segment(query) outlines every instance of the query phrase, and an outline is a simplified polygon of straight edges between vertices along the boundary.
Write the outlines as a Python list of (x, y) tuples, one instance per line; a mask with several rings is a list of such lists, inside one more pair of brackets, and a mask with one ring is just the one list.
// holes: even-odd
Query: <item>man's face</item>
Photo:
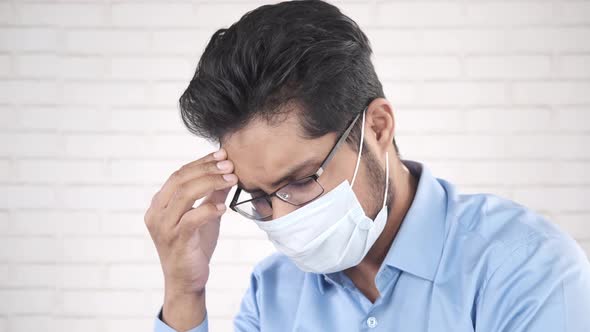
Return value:
[[(222, 145), (228, 153), (228, 159), (234, 163), (234, 173), (238, 176), (240, 188), (257, 195), (273, 192), (289, 182), (315, 173), (336, 142), (340, 133), (331, 133), (315, 139), (303, 139), (303, 131), (295, 111), (286, 114), (284, 120), (272, 125), (266, 121), (255, 119), (244, 128), (225, 138)], [(381, 206), (383, 194), (382, 189), (385, 183), (383, 168), (364, 150), (353, 189), (365, 211), (373, 218)], [(358, 154), (354, 152), (348, 144), (342, 144), (318, 180), (324, 189), (325, 194), (346, 179), (351, 181)], [(273, 196), (272, 200), (273, 212), (272, 220), (282, 216), (298, 208)]]

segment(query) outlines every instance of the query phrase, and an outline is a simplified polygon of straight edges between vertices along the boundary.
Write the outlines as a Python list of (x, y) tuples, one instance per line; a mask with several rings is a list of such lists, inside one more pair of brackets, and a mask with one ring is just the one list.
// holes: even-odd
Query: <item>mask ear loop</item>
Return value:
[(363, 112), (361, 128), (361, 133), (359, 147), (359, 153), (356, 164), (353, 176), (351, 183), (351, 187), (353, 186), (358, 170), (361, 158), (362, 153), (362, 149), (364, 138), (364, 134), (365, 116), (365, 112)]
[(386, 151), (386, 161), (385, 166), (386, 164), (386, 170), (385, 189), (383, 205), (384, 208), (386, 205), (388, 191), (389, 181), (389, 164), (388, 151)]

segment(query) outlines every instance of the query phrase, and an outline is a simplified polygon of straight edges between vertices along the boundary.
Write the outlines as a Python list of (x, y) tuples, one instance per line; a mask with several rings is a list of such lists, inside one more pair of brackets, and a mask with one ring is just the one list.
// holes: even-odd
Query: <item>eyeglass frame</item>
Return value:
[[(236, 206), (253, 201), (253, 200), (264, 199), (268, 201), (271, 206), (270, 199), (274, 196), (285, 202), (295, 206), (301, 206), (310, 202), (318, 198), (324, 193), (325, 189), (317, 180), (324, 172), (328, 164), (333, 158), (338, 149), (346, 140), (360, 116), (367, 110), (368, 106), (363, 109), (363, 111), (356, 115), (347, 128), (340, 136), (328, 154), (324, 159), (315, 173), (291, 181), (287, 183), (271, 193), (252, 198), (239, 202), (237, 202), (239, 195), (243, 189), (238, 186), (229, 206), (232, 210), (249, 219), (258, 220), (237, 208)], [(305, 202), (299, 204), (295, 204), (276, 194), (284, 188), (296, 182), (306, 179), (307, 178), (311, 178), (317, 183), (322, 190), (317, 196)], [(261, 218), (260, 220), (263, 220), (271, 216)]]

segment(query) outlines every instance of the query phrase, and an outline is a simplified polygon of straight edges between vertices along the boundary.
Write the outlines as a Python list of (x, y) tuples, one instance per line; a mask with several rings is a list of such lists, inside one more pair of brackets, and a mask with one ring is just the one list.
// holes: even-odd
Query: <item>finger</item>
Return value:
[(168, 205), (165, 209), (166, 219), (172, 224), (176, 224), (184, 213), (194, 206), (195, 201), (204, 197), (216, 191), (228, 188), (230, 188), (237, 183), (237, 176), (234, 174), (225, 174), (223, 175), (209, 175), (196, 179), (190, 180), (178, 186), (171, 198)]
[(190, 163), (183, 166), (172, 174), (167, 180), (151, 202), (155, 209), (164, 209), (167, 205), (171, 198), (172, 194), (176, 191), (178, 186), (190, 180), (209, 174), (224, 174), (233, 172), (233, 163), (228, 160), (218, 160), (211, 154), (206, 161), (202, 160), (199, 162)]
[(200, 238), (208, 240), (199, 243), (196, 245), (200, 245), (209, 258), (215, 246), (216, 240), (219, 235), (219, 220), (226, 210), (224, 205), (221, 204), (217, 205), (210, 203), (208, 204), (203, 204), (184, 213), (177, 225), (179, 234), (187, 239), (192, 238), (195, 232), (200, 232)]
[(215, 191), (213, 192), (209, 195), (203, 200), (203, 204), (210, 203), (218, 204), (219, 203), (225, 204), (225, 202), (230, 191), (231, 191), (231, 187), (229, 187), (224, 189)]

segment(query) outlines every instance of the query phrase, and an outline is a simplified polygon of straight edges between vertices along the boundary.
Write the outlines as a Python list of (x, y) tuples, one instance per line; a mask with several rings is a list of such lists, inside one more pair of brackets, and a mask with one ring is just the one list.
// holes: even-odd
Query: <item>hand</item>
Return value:
[[(164, 275), (166, 296), (164, 310), (168, 301), (178, 303), (180, 298), (189, 299), (194, 303), (194, 299), (204, 293), (205, 286), (209, 275), (209, 263), (217, 242), (221, 217), (226, 209), (224, 202), (232, 186), (237, 183), (237, 177), (233, 172), (233, 163), (228, 160), (226, 151), (222, 149), (183, 166), (172, 174), (152, 199), (151, 204), (144, 216), (144, 220), (157, 250)], [(204, 197), (201, 204), (193, 208), (194, 202)]]

